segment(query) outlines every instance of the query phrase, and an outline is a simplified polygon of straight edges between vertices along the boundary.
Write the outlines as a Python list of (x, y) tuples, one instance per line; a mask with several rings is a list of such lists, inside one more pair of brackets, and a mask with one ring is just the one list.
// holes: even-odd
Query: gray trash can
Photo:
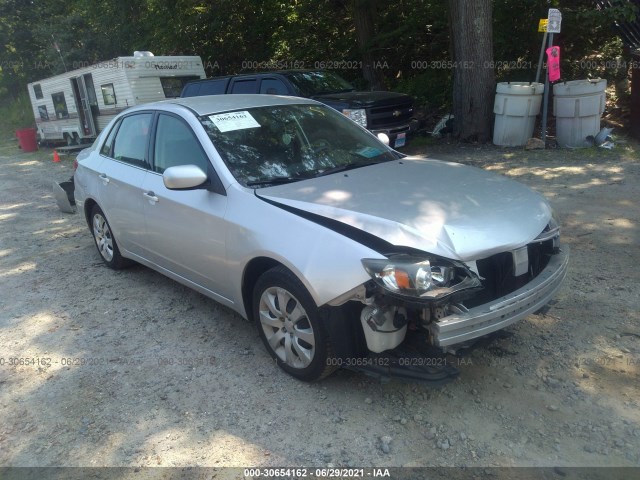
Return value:
[(559, 83), (554, 85), (553, 90), (554, 95), (553, 106), (553, 113), (556, 118), (556, 139), (559, 147), (582, 147), (588, 145), (585, 140), (587, 136), (594, 136), (598, 134), (601, 128), (600, 126), (601, 116), (605, 108), (607, 80), (603, 79), (594, 79), (592, 80), (579, 80)]
[(496, 95), (494, 105), (495, 121), (494, 125), (493, 144), (501, 146), (524, 146), (532, 136), (536, 118), (540, 111), (544, 87), (543, 83), (507, 82), (497, 83)]

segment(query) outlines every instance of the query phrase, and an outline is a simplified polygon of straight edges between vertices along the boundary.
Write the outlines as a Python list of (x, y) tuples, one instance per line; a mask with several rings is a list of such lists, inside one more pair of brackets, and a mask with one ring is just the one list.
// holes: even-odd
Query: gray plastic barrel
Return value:
[(589, 145), (585, 140), (588, 135), (596, 136), (600, 131), (601, 116), (604, 111), (606, 98), (605, 92), (607, 84), (606, 79), (594, 79), (592, 80), (579, 80), (559, 83), (554, 85), (553, 90), (554, 95), (553, 112), (556, 118), (556, 139), (559, 147), (580, 147)]
[(494, 127), (493, 144), (501, 146), (523, 146), (532, 136), (536, 118), (540, 110), (544, 88), (543, 83), (507, 82), (497, 83), (496, 95), (494, 105), (495, 120)]

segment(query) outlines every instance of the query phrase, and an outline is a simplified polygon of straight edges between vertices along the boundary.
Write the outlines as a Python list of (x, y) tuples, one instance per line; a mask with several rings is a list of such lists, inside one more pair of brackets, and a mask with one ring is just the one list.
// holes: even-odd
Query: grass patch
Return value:
[(4, 99), (0, 104), (0, 131), (4, 137), (9, 138), (15, 136), (15, 131), (19, 129), (34, 127), (35, 125), (32, 108), (28, 94), (26, 92), (14, 99)]

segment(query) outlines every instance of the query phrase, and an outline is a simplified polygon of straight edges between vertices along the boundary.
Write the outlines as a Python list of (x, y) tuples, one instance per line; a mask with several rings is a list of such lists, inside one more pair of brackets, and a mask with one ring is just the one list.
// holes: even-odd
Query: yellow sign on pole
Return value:
[(538, 32), (543, 32), (541, 33), (547, 32), (548, 19), (540, 19), (539, 23)]

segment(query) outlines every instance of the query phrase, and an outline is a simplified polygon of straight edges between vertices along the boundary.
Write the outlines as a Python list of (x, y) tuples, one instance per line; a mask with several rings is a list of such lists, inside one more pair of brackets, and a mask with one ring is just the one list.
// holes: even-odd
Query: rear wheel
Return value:
[(253, 311), (259, 333), (268, 351), (282, 369), (296, 378), (306, 381), (319, 380), (331, 374), (337, 367), (332, 364), (333, 354), (329, 337), (323, 325), (319, 320), (318, 310), (311, 296), (298, 278), (287, 269), (280, 265), (264, 273), (257, 281), (253, 295)]
[(99, 206), (94, 205), (91, 212), (91, 229), (95, 242), (97, 248), (105, 264), (111, 268), (116, 269), (120, 269), (125, 267), (130, 264), (130, 261), (121, 256), (117, 243), (107, 220)]

